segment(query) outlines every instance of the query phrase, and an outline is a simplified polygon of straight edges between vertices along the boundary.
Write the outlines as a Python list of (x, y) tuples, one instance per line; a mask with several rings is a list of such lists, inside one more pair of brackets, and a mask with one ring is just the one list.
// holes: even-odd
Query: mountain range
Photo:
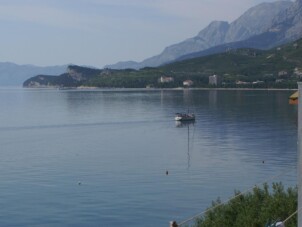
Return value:
[(57, 66), (49, 66), (45, 67), (30, 65), (20, 65), (8, 62), (0, 62), (0, 86), (21, 86), (24, 81), (31, 77), (35, 75), (41, 74), (48, 75), (59, 75), (67, 71), (67, 65)]
[(219, 86), (226, 87), (238, 87), (238, 81), (241, 81), (239, 86), (265, 88), (297, 88), (297, 83), (302, 77), (302, 38), (293, 42), (273, 48), (269, 50), (259, 50), (250, 48), (246, 48), (230, 50), (226, 52), (207, 56), (178, 61), (158, 67), (146, 67), (138, 70), (132, 69), (125, 69), (121, 70), (113, 69), (96, 69), (80, 66), (72, 65), (68, 66), (67, 72), (58, 76), (38, 75), (27, 80), (23, 84), (24, 87), (35, 88), (62, 88), (81, 87), (85, 88), (89, 87), (110, 88), (174, 88), (183, 87), (185, 82), (189, 82), (191, 87), (210, 87), (209, 82), (209, 76), (218, 75), (222, 82)]
[(165, 48), (161, 54), (147, 59), (141, 62), (128, 61), (106, 66), (106, 68), (117, 69), (121, 69), (130, 68), (137, 69), (145, 67), (154, 67), (180, 60), (223, 52), (231, 48), (247, 48), (268, 49), (297, 39), (302, 36), (302, 0), (298, 0), (294, 2), (290, 1), (280, 1), (269, 3), (262, 3), (249, 9), (240, 17), (231, 23), (224, 21), (214, 21), (201, 31), (196, 36)]

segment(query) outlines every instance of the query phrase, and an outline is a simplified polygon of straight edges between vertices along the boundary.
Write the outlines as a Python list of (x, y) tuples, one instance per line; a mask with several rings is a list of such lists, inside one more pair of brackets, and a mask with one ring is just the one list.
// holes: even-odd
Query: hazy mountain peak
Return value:
[(301, 37), (302, 35), (302, 0), (297, 0), (289, 7), (285, 10), (281, 12), (280, 12), (278, 16), (274, 18), (272, 27), (271, 27), (270, 31), (278, 32), (282, 32), (282, 38), (280, 38), (280, 43), (287, 41), (295, 40), (296, 39)]
[(40, 74), (59, 75), (65, 72), (66, 72), (67, 66), (68, 65), (56, 66), (51, 66), (43, 67), (31, 65), (20, 65), (10, 62), (0, 62), (0, 86), (21, 86), (24, 81), (29, 78), (36, 75)]
[(197, 36), (200, 37), (202, 37), (207, 34), (210, 35), (212, 35), (212, 33), (218, 30), (221, 31), (227, 31), (229, 27), (229, 23), (225, 21), (212, 21), (207, 27), (199, 32)]
[(262, 3), (249, 9), (241, 16), (238, 19), (231, 23), (230, 28), (227, 33), (224, 42), (225, 43), (244, 40), (252, 36), (260, 34), (267, 31), (271, 27), (273, 19), (280, 13), (292, 5), (292, 2), (288, 1), (279, 1), (271, 3)]
[[(236, 20), (230, 24), (224, 21), (213, 21), (205, 28), (199, 32), (197, 36), (187, 39), (182, 42), (166, 47), (162, 53), (156, 56), (147, 59), (140, 63), (131, 64), (131, 67), (136, 68), (141, 68), (147, 66), (158, 66), (175, 60), (184, 55), (205, 50), (212, 47), (227, 43), (235, 42), (244, 40), (256, 35), (258, 35), (267, 31), (271, 28), (273, 21), (279, 14), (292, 6), (294, 2), (288, 1), (276, 1), (278, 2), (263, 3), (251, 8)], [(123, 65), (123, 68), (131, 68), (125, 62), (122, 64), (107, 66), (115, 69), (119, 66)], [(297, 4), (301, 4), (302, 0), (298, 0)]]

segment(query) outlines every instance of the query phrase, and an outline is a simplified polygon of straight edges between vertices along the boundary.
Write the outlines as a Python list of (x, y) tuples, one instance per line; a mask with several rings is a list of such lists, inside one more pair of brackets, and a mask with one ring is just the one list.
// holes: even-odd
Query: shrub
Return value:
[[(198, 227), (243, 227), (241, 226), (250, 227), (263, 227), (268, 223), (272, 221), (283, 221), (297, 210), (297, 199), (298, 191), (297, 187), (285, 189), (282, 183), (273, 183), (271, 191), (268, 185), (264, 183), (263, 188), (255, 187), (252, 192), (242, 194), (238, 191), (235, 192), (235, 198), (224, 205), (219, 198), (214, 202), (208, 212), (206, 212), (204, 216), (196, 220), (193, 226)], [(297, 214), (286, 222), (286, 227), (297, 227)], [(217, 206), (214, 210), (214, 206)]]

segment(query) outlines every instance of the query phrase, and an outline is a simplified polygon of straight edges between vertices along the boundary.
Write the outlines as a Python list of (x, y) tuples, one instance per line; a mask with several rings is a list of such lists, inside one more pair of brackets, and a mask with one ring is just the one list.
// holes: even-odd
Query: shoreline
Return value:
[[(156, 91), (167, 90), (176, 91), (195, 90), (240, 90), (253, 91), (257, 90), (262, 91), (295, 91), (299, 89), (287, 88), (181, 88), (183, 87), (175, 88), (108, 88), (88, 87), (77, 87), (75, 88), (66, 88), (66, 90), (70, 89), (81, 90), (113, 90), (128, 91), (126, 90), (132, 91), (130, 90), (136, 91), (134, 90), (141, 91)], [(65, 88), (61, 89), (64, 90)]]
[[(226, 90), (232, 91), (236, 91), (234, 90), (241, 91), (296, 91), (299, 89), (297, 88), (246, 88), (185, 88), (181, 87), (175, 88), (109, 88), (91, 87), (87, 87), (83, 86), (79, 87), (58, 87), (52, 86), (54, 87), (48, 86), (42, 86), (40, 87), (13, 87), (16, 88), (20, 89), (39, 90), (63, 90), (61, 91), (68, 90), (82, 90), (97, 91), (101, 90), (106, 91), (154, 91), (183, 91), (187, 90), (191, 91), (198, 90), (215, 90), (220, 91), (218, 90), (224, 91), (228, 91)], [(0, 89), (8, 89), (5, 87), (0, 87)]]

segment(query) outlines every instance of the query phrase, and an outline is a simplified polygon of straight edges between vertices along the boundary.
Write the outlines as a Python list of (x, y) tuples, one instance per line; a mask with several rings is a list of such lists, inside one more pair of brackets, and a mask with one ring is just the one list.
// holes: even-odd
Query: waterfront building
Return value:
[(211, 75), (213, 76), (209, 76), (209, 85), (215, 85), (216, 86), (221, 85), (222, 81), (221, 77), (217, 75)]
[(183, 82), (183, 86), (189, 87), (193, 85), (194, 84), (192, 80), (186, 80), (184, 81)]
[(163, 76), (159, 78), (159, 82), (162, 83), (169, 83), (174, 81), (174, 78), (173, 77), (169, 77)]

